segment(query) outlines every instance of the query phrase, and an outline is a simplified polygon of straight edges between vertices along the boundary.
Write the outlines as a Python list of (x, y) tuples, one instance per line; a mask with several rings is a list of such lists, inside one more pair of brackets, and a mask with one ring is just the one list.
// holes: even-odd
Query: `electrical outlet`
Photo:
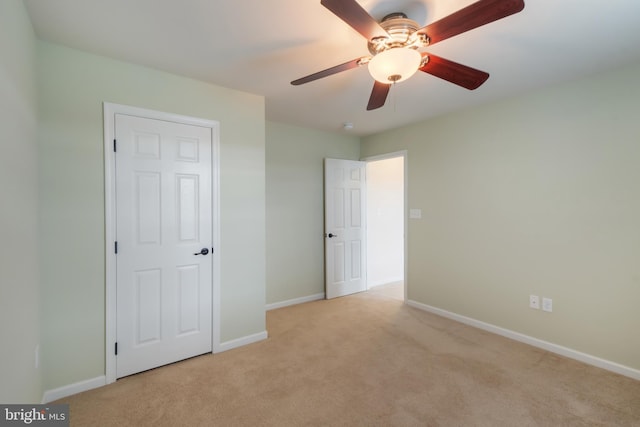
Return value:
[(542, 297), (542, 310), (548, 312), (552, 312), (553, 310), (553, 303), (551, 298)]
[(533, 309), (540, 309), (540, 303), (539, 296), (535, 295), (530, 295), (529, 298), (529, 307)]

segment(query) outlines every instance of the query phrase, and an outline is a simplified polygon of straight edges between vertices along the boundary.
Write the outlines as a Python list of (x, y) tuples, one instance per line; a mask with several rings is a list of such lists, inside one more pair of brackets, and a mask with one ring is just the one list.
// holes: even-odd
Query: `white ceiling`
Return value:
[[(640, 61), (640, 0), (526, 0), (522, 12), (441, 42), (426, 50), (443, 57), (490, 73), (490, 79), (476, 91), (469, 91), (422, 72), (393, 87), (383, 108), (367, 112), (366, 105), (374, 82), (364, 66), (300, 86), (289, 85), (292, 80), (368, 54), (366, 40), (320, 4), (318, 0), (25, 0), (37, 36), (44, 40), (231, 88), (266, 96), (266, 119), (329, 131), (342, 131), (343, 122), (354, 123), (353, 135), (365, 135), (400, 126), (452, 111)], [(421, 25), (426, 25), (474, 2), (470, 0), (358, 0), (376, 20), (391, 12), (403, 12)]]

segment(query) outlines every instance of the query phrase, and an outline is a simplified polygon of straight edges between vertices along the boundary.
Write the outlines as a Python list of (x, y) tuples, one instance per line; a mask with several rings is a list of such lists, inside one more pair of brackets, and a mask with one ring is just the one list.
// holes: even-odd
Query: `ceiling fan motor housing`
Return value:
[(389, 35), (385, 37), (377, 37), (368, 41), (368, 48), (373, 56), (387, 50), (394, 48), (403, 48), (418, 49), (429, 45), (429, 38), (424, 34), (417, 33), (419, 26), (416, 22), (410, 19), (403, 13), (398, 12), (390, 14), (384, 17), (380, 25)]

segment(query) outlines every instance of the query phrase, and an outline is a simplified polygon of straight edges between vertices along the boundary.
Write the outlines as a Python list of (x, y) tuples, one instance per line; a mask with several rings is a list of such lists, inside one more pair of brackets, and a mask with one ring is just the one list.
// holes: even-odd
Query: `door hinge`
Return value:
[(116, 255), (118, 252), (118, 243), (116, 240), (114, 243), (114, 251)]
[(117, 150), (117, 143), (115, 138), (113, 141), (113, 151), (116, 152)]
[(115, 355), (118, 355), (118, 344), (119, 343), (115, 342)]

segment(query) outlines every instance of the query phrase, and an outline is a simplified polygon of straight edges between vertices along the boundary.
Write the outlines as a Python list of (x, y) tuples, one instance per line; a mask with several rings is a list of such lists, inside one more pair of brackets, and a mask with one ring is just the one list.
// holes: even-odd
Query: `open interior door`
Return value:
[(366, 162), (332, 159), (325, 159), (325, 287), (327, 299), (352, 294), (366, 290), (366, 231), (365, 227), (366, 177)]

